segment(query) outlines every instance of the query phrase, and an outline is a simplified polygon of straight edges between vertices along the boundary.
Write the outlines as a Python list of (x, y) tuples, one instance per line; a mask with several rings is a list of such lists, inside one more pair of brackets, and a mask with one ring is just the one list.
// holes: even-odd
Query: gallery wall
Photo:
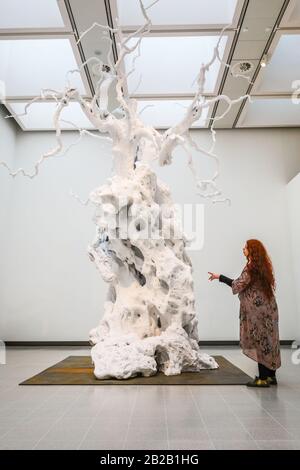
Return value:
[[(63, 157), (49, 160), (41, 167), (39, 176), (32, 180), (19, 177), (11, 181), (1, 167), (1, 215), (9, 208), (9, 217), (1, 222), (1, 232), (7, 234), (1, 244), (0, 287), (0, 337), (8, 341), (58, 341), (87, 340), (89, 330), (97, 324), (102, 314), (102, 305), (105, 299), (107, 287), (86, 254), (86, 247), (95, 234), (92, 220), (93, 208), (83, 206), (69, 194), (71, 189), (84, 201), (90, 190), (103, 183), (111, 174), (112, 163), (109, 144), (86, 136)], [(242, 248), (246, 238), (259, 238), (265, 243), (273, 259), (278, 285), (278, 301), (280, 309), (280, 329), (282, 339), (291, 339), (300, 334), (300, 323), (297, 319), (295, 278), (291, 269), (293, 255), (291, 246), (286, 185), (300, 170), (300, 132), (296, 129), (270, 129), (266, 130), (251, 130), (219, 131), (216, 152), (220, 155), (221, 169), (219, 184), (225, 196), (231, 199), (231, 204), (214, 204), (200, 199), (196, 194), (193, 177), (187, 164), (187, 157), (181, 149), (176, 149), (172, 166), (157, 169), (160, 178), (170, 186), (176, 203), (204, 203), (204, 247), (200, 250), (189, 251), (193, 264), (200, 340), (237, 340), (239, 335), (238, 318), (238, 301), (227, 286), (208, 282), (207, 271), (221, 272), (233, 277), (239, 274), (244, 264)], [(36, 160), (56, 144), (52, 132), (33, 133), (18, 132), (15, 145), (14, 168), (22, 166), (31, 171)], [(203, 177), (211, 175), (215, 164), (204, 156), (194, 154), (195, 165)], [(209, 131), (193, 131), (194, 138), (206, 148), (211, 144)], [(1, 128), (1, 137), (13, 142), (14, 132)], [(78, 139), (75, 133), (69, 132), (64, 135), (66, 146)], [(14, 147), (12, 143), (7, 143), (5, 149)]]
[[(290, 233), (290, 237), (293, 256), (292, 270), (294, 275), (294, 281), (296, 290), (297, 298), (298, 326), (298, 331), (300, 333), (300, 172), (287, 184), (288, 205), (289, 211)], [(300, 340), (300, 334), (298, 333), (297, 339)]]
[[(16, 126), (13, 120), (4, 118), (8, 114), (4, 107), (0, 105), (0, 160), (5, 160), (9, 166), (13, 165), (15, 152), (17, 131)], [(0, 246), (3, 246), (4, 238), (6, 235), (6, 230), (3, 228), (7, 226), (8, 209), (10, 205), (10, 197), (12, 186), (12, 179), (7, 177), (6, 172), (3, 167), (0, 167), (0, 195), (1, 199), (0, 208)]]

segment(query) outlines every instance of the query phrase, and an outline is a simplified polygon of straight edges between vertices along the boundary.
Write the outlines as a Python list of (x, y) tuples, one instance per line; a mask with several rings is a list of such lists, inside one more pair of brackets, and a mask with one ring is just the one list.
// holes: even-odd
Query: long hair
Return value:
[(250, 274), (251, 279), (251, 283), (257, 282), (268, 299), (270, 299), (274, 293), (276, 287), (273, 266), (271, 260), (263, 243), (258, 240), (254, 239), (249, 239), (246, 243), (247, 248), (249, 253), (247, 266)]

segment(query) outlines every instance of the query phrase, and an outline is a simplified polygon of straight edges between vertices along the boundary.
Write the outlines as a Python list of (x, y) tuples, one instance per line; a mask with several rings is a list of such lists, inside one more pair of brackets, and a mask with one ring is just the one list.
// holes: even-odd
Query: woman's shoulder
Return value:
[(250, 265), (246, 264), (242, 271), (242, 274), (250, 274), (250, 271), (249, 266)]

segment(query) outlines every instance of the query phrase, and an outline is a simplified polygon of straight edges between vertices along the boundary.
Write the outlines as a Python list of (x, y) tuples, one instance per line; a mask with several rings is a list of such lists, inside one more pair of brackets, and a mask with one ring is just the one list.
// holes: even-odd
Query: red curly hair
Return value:
[(246, 246), (248, 250), (248, 262), (247, 266), (251, 277), (251, 283), (257, 282), (261, 286), (262, 290), (269, 300), (274, 294), (275, 288), (276, 287), (273, 266), (271, 260), (263, 243), (255, 239), (251, 239), (246, 241)]

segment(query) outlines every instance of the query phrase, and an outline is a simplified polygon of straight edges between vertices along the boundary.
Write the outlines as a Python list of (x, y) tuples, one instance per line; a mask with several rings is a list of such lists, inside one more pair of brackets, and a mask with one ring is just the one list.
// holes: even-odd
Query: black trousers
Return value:
[(259, 374), (259, 378), (263, 380), (267, 378), (268, 377), (275, 377), (276, 373), (276, 370), (273, 370), (268, 368), (262, 364), (258, 363)]

